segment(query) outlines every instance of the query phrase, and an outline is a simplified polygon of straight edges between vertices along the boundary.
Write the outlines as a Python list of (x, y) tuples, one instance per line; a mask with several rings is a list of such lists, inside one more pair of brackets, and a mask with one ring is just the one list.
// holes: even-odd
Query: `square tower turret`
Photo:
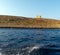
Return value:
[(41, 18), (41, 16), (36, 16), (36, 19), (40, 20)]

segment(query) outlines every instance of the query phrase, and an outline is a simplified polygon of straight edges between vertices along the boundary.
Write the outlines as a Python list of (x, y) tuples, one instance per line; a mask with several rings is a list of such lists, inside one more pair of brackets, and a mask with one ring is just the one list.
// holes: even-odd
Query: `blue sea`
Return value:
[(25, 29), (15, 28), (0, 28), (0, 55), (60, 55), (60, 29), (27, 29), (23, 28)]

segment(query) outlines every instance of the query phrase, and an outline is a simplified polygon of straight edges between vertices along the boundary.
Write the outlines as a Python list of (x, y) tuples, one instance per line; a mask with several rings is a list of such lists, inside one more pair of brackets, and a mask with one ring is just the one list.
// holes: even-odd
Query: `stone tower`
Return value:
[(36, 19), (40, 20), (41, 18), (41, 16), (36, 16)]

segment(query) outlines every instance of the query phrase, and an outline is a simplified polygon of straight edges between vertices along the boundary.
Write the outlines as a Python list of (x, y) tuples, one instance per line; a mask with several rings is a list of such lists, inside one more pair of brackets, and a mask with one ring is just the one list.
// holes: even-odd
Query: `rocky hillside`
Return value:
[(45, 18), (38, 19), (34, 18), (30, 18), (17, 16), (8, 16), (0, 15), (0, 27), (10, 27), (14, 28), (12, 27), (16, 28), (14, 27), (21, 28), (60, 28), (60, 20), (56, 20)]

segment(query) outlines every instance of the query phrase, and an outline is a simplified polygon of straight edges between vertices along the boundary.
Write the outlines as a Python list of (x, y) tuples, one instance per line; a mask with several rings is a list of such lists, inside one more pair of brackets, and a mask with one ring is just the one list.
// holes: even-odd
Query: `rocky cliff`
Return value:
[(34, 18), (30, 18), (17, 16), (12, 16), (0, 15), (0, 27), (4, 27), (8, 28), (6, 27), (17, 28), (60, 28), (60, 20), (55, 20), (46, 18), (42, 18), (38, 20), (39, 19)]

